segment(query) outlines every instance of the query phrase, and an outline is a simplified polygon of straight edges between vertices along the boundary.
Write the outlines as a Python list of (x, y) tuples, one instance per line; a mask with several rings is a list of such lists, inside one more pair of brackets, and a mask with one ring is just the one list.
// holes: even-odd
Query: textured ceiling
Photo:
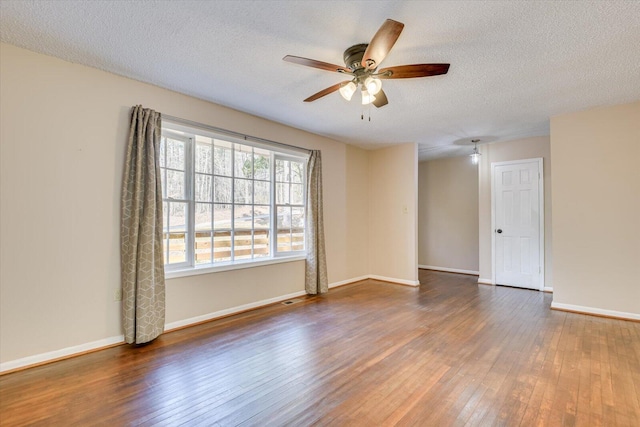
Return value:
[[(597, 106), (629, 102), (640, 99), (640, 1), (572, 2), (548, 1), (184, 1), (24, 1), (0, 0), (0, 38), (5, 42), (163, 87), (368, 149), (406, 142), (419, 142), (420, 159), (466, 154), (471, 149), (458, 141), (480, 136), (495, 142), (548, 134), (550, 116)], [(342, 65), (342, 51), (354, 44), (368, 42), (387, 17), (405, 23), (405, 29), (381, 67), (419, 63), (451, 63), (448, 75), (427, 78), (383, 81), (389, 104), (381, 109), (364, 107), (365, 120), (359, 119), (363, 110), (355, 96), (349, 103), (335, 93), (309, 104), (301, 101), (311, 94), (346, 79), (338, 74), (286, 63), (281, 58), (289, 54)]]

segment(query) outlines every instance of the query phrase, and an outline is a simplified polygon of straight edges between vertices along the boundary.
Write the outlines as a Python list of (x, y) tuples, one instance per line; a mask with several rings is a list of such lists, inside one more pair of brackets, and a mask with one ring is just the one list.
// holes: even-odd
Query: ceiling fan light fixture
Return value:
[(379, 65), (383, 62), (396, 42), (404, 28), (404, 24), (388, 18), (380, 27), (369, 43), (361, 43), (348, 47), (343, 54), (344, 66), (292, 55), (286, 55), (283, 60), (291, 63), (351, 76), (351, 81), (346, 80), (326, 88), (306, 98), (303, 102), (311, 102), (338, 91), (345, 100), (350, 101), (356, 91), (361, 90), (363, 105), (373, 104), (378, 109), (388, 104), (387, 96), (382, 89), (381, 79), (403, 79), (425, 77), (447, 74), (450, 64), (446, 63), (430, 64), (414, 64), (389, 67), (378, 70)]
[(339, 91), (341, 95), (345, 100), (350, 101), (357, 88), (357, 87), (354, 82), (350, 82), (340, 87)]
[(376, 100), (376, 97), (372, 94), (367, 91), (364, 87), (361, 92), (362, 92), (362, 105), (366, 105), (370, 104)]
[(382, 84), (381, 80), (375, 77), (370, 76), (366, 78), (364, 82), (364, 86), (366, 87), (368, 92), (372, 95), (374, 95), (378, 93), (381, 89), (382, 88)]

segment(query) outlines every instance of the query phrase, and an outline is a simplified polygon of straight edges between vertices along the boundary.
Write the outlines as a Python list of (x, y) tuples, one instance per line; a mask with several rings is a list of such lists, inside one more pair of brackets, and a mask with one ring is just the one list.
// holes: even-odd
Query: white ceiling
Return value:
[[(504, 141), (530, 136), (549, 135), (549, 117), (596, 106), (629, 102), (640, 99), (640, 1), (561, 2), (557, 1), (249, 1), (28, 1), (0, 0), (0, 38), (5, 42), (163, 87), (368, 149), (406, 142), (419, 142), (420, 159), (467, 154), (471, 149), (458, 141), (480, 136), (490, 141)], [(365, 120), (360, 119), (362, 108), (356, 98), (347, 103), (337, 92), (308, 104), (301, 100), (346, 78), (338, 74), (283, 62), (282, 57), (289, 54), (341, 65), (343, 50), (354, 44), (368, 42), (387, 17), (405, 23), (404, 31), (381, 67), (419, 63), (451, 63), (448, 75), (427, 78), (383, 81), (389, 104), (381, 109), (365, 108)]]

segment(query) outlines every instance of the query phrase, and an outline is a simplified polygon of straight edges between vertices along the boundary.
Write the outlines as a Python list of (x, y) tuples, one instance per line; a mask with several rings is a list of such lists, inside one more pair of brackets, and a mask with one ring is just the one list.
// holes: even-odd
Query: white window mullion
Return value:
[(216, 161), (216, 145), (215, 140), (211, 139), (211, 194), (208, 196), (211, 197), (211, 239), (209, 239), (211, 246), (211, 265), (216, 261), (215, 247), (214, 246), (215, 240), (214, 236), (216, 235), (214, 228), (215, 228), (216, 210), (216, 202), (215, 198), (216, 192), (215, 190), (216, 186), (216, 177), (215, 173)]
[(167, 141), (165, 137), (163, 148), (163, 155), (165, 164), (162, 167), (161, 172), (163, 175), (164, 180), (162, 181), (164, 184), (162, 189), (163, 205), (163, 209), (166, 204), (167, 208), (166, 212), (167, 218), (163, 218), (163, 227), (166, 226), (166, 230), (167, 234), (165, 239), (165, 250), (167, 263), (169, 263), (169, 256), (170, 252), (169, 248), (170, 226), (170, 202), (166, 199), (167, 195), (167, 190), (168, 182), (167, 171), (166, 167), (167, 159)]
[(167, 206), (167, 218), (166, 222), (167, 228), (166, 249), (167, 258), (167, 263), (170, 263), (170, 249), (171, 221), (170, 222), (171, 216), (170, 214), (171, 210), (171, 203), (172, 202), (168, 201), (166, 202)]
[(292, 194), (292, 184), (291, 180), (292, 175), (291, 168), (291, 163), (290, 161), (289, 166), (288, 186), (289, 200), (288, 207), (290, 211), (290, 222), (289, 226), (290, 244), (290, 251), (293, 251), (293, 247), (294, 243), (293, 238), (293, 211), (294, 213), (292, 202), (291, 204)]
[(232, 263), (235, 259), (235, 152), (236, 144), (231, 144), (231, 207), (230, 230), (230, 260)]
[(194, 191), (195, 183), (195, 151), (194, 147), (195, 141), (195, 136), (192, 136), (185, 145), (185, 158), (188, 159), (185, 166), (186, 186), (186, 193), (188, 214), (187, 231), (186, 253), (187, 257), (187, 261), (190, 266), (195, 266), (195, 189)]
[(307, 222), (307, 211), (306, 207), (307, 197), (307, 169), (308, 159), (303, 162), (302, 186), (303, 184), (302, 201), (302, 205), (301, 207), (303, 211), (303, 219), (304, 217), (303, 226), (303, 250), (306, 254), (307, 240), (306, 226)]
[(277, 243), (277, 217), (276, 194), (276, 182), (275, 159), (275, 155), (272, 151), (270, 154), (270, 208), (271, 212), (270, 227), (271, 228), (269, 245), (270, 251), (270, 256), (273, 257), (276, 255)]
[(252, 211), (251, 220), (251, 259), (254, 259), (255, 255), (255, 231), (254, 227), (255, 221), (255, 162), (255, 152), (252, 146), (251, 153), (251, 190), (251, 213)]

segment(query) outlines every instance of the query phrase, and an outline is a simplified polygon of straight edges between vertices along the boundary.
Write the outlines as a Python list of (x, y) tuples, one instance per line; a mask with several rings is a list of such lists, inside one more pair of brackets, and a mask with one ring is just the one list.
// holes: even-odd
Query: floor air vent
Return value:
[(291, 300), (284, 301), (280, 304), (287, 305), (289, 305), (297, 303), (303, 300), (301, 299), (293, 299)]

